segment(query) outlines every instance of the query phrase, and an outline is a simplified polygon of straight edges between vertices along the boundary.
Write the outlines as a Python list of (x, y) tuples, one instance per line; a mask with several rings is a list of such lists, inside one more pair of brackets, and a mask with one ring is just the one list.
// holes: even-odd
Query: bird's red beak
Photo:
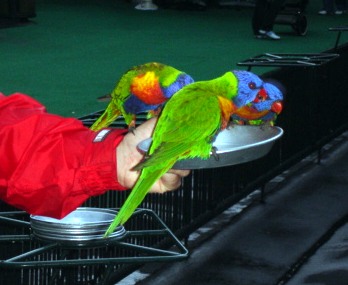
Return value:
[(278, 101), (276, 103), (275, 101), (272, 105), (271, 110), (272, 111), (277, 114), (279, 115), (281, 112), (283, 108), (282, 102)]

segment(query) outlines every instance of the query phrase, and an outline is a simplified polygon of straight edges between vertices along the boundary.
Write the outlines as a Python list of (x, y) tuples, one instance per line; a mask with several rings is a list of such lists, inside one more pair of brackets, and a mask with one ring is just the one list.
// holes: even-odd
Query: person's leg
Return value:
[(336, 9), (336, 10), (341, 11), (342, 11), (342, 12), (347, 10), (347, 7), (346, 0), (337, 0), (335, 1)]
[(269, 31), (273, 31), (273, 27), (275, 22), (275, 20), (285, 1), (283, 0), (273, 0), (273, 1), (268, 3), (268, 8), (264, 18), (263, 25), (263, 30)]
[(334, 0), (326, 0), (322, 1), (324, 2), (324, 10), (328, 12), (326, 13), (333, 13), (334, 11)]
[(262, 31), (263, 27), (263, 23), (265, 14), (267, 10), (267, 0), (257, 0), (255, 4), (254, 13), (253, 12), (252, 23), (252, 28), (254, 35), (258, 35), (260, 28)]

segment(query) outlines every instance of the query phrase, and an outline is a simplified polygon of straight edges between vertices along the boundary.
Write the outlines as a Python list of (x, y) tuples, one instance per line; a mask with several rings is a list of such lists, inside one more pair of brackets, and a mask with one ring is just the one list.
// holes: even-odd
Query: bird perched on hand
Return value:
[(281, 112), (283, 108), (283, 93), (276, 85), (271, 83), (265, 82), (263, 85), (263, 87), (253, 101), (237, 110), (232, 116), (233, 122), (238, 124), (255, 125), (260, 125), (268, 123), (272, 126), (277, 117)]
[(184, 86), (193, 82), (192, 77), (185, 73), (170, 66), (155, 62), (151, 62), (142, 65), (136, 66), (127, 71), (120, 79), (111, 94), (111, 101), (104, 112), (95, 122), (91, 127), (92, 130), (97, 131), (110, 125), (115, 119), (121, 115), (124, 117), (126, 123), (130, 129), (135, 127), (136, 114), (144, 112), (148, 112), (148, 118), (157, 115), (166, 101), (174, 94)]
[(230, 71), (220, 77), (209, 81), (202, 81), (193, 83), (182, 88), (166, 103), (159, 117), (153, 133), (151, 145), (144, 161), (137, 165), (134, 170), (142, 171), (129, 196), (105, 234), (106, 237), (115, 230), (117, 226), (126, 222), (142, 201), (153, 184), (179, 160), (194, 158), (208, 159), (211, 154), (213, 142), (218, 132), (226, 128), (233, 113), (238, 109), (254, 100), (262, 87), (263, 81), (255, 74), (245, 71)]

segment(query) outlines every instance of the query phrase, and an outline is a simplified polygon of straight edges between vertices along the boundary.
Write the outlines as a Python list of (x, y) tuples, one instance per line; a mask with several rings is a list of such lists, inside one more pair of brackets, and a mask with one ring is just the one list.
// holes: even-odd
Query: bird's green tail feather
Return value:
[(123, 205), (113, 221), (105, 233), (103, 237), (107, 237), (114, 232), (117, 227), (124, 224), (131, 216), (136, 209), (141, 203), (152, 186), (162, 175), (170, 169), (172, 165), (163, 169), (164, 168), (158, 168), (154, 170), (152, 169), (149, 170), (148, 168), (144, 169), (136, 184), (132, 190), (129, 196)]
[(114, 111), (112, 114), (109, 114), (108, 110), (105, 110), (103, 114), (96, 120), (90, 128), (91, 130), (95, 131), (99, 131), (100, 129), (108, 127), (109, 125), (121, 115), (121, 112), (118, 110)]

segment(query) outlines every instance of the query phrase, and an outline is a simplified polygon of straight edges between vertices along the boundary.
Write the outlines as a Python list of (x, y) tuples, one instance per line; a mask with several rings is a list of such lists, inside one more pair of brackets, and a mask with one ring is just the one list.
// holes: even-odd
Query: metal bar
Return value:
[(57, 247), (57, 244), (54, 243), (54, 244), (47, 245), (36, 249), (34, 250), (29, 251), (25, 253), (11, 258), (3, 261), (3, 263), (7, 263), (15, 261), (26, 258), (31, 257), (44, 252), (52, 249), (53, 248)]
[(27, 241), (31, 240), (31, 239), (30, 235), (0, 235), (0, 242), (4, 242), (8, 241), (6, 242), (23, 241)]
[(278, 55), (276, 55), (269, 53), (265, 53), (266, 56), (272, 57), (277, 59), (281, 59), (282, 57)]
[(163, 236), (167, 234), (168, 234), (168, 230), (164, 229), (165, 230), (135, 230), (127, 231), (126, 236), (126, 237), (130, 236), (131, 237), (148, 236), (155, 236), (155, 235), (159, 236)]
[(17, 215), (19, 214), (24, 215), (28, 215), (28, 213), (24, 211), (8, 211), (4, 212), (0, 212), (0, 216), (7, 215)]
[(317, 66), (317, 64), (310, 62), (299, 61), (295, 62), (297, 63), (304, 66), (306, 65), (313, 66)]
[(335, 44), (334, 49), (336, 50), (338, 48), (341, 35), (342, 32), (347, 31), (348, 31), (348, 26), (339, 26), (337, 27), (329, 28), (329, 31), (337, 31), (338, 33), (337, 35)]
[(153, 216), (160, 225), (167, 230), (168, 233), (179, 247), (188, 254), (188, 251), (184, 246), (172, 232), (160, 218), (155, 212), (150, 210), (144, 209), (139, 209), (138, 211), (133, 214), (135, 214), (137, 215), (145, 212)]
[(140, 251), (142, 252), (149, 253), (163, 254), (169, 256), (173, 256), (180, 255), (180, 253), (159, 249), (149, 247), (145, 246), (137, 245), (129, 243), (123, 242), (119, 242), (116, 244), (124, 248), (127, 248)]
[(334, 48), (337, 49), (337, 47), (338, 47), (341, 35), (341, 31), (339, 31), (337, 36)]
[(174, 238), (174, 235), (167, 226), (160, 218), (155, 212), (147, 209), (140, 209), (142, 210), (136, 213), (139, 214), (145, 212), (151, 216), (153, 216), (158, 224), (168, 231)]
[(24, 221), (11, 218), (5, 217), (0, 216), (0, 221), (3, 221), (8, 223), (12, 223), (24, 226), (28, 226), (28, 227), (30, 226), (30, 222), (28, 222)]
[(179, 254), (175, 256), (156, 256), (130, 257), (115, 257), (109, 258), (87, 259), (55, 260), (47, 261), (30, 261), (14, 262), (12, 261), (0, 262), (0, 268), (4, 267), (11, 268), (9, 267), (22, 268), (37, 268), (50, 267), (54, 268), (58, 267), (63, 268), (63, 267), (96, 265), (103, 264), (141, 264), (149, 262), (168, 262), (176, 260), (182, 260), (187, 258), (187, 254)]

